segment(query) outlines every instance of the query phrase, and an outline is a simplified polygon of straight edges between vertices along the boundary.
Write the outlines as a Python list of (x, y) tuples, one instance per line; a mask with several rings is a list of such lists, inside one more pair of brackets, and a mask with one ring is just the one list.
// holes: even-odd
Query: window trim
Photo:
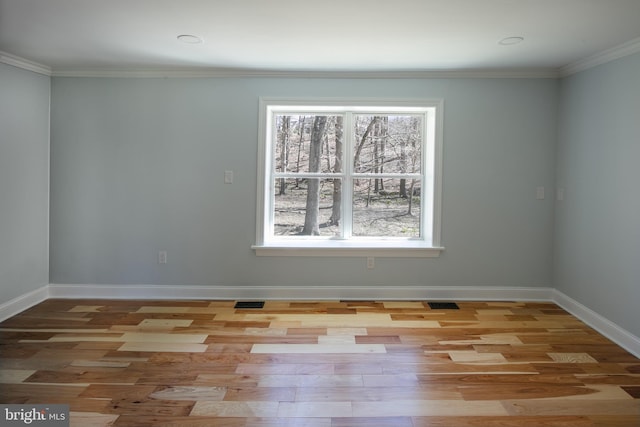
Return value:
[[(252, 246), (257, 256), (367, 256), (390, 257), (437, 257), (444, 248), (441, 244), (441, 228), (443, 116), (444, 101), (439, 99), (315, 98), (283, 98), (259, 97), (256, 217), (256, 244)], [(267, 178), (267, 173), (272, 167), (273, 153), (267, 151), (267, 136), (271, 131), (271, 122), (269, 112), (274, 109), (297, 109), (309, 106), (313, 106), (315, 112), (331, 112), (337, 109), (349, 107), (368, 112), (374, 111), (387, 112), (391, 109), (407, 109), (426, 108), (433, 109), (432, 126), (426, 126), (427, 132), (425, 138), (429, 141), (433, 141), (433, 147), (425, 147), (425, 170), (423, 175), (426, 182), (432, 181), (432, 185), (424, 185), (431, 193), (431, 209), (423, 211), (421, 221), (431, 224), (430, 230), (431, 238), (407, 239), (381, 238), (360, 238), (351, 240), (329, 239), (266, 239), (269, 225), (270, 214), (266, 211), (270, 204), (266, 198), (270, 191), (271, 184)]]

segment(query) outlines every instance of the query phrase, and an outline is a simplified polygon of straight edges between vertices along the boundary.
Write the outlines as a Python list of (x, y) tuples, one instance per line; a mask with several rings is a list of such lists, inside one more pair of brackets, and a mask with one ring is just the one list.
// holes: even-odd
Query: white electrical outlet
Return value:
[(167, 251), (159, 251), (158, 254), (158, 263), (161, 264), (166, 264), (167, 262)]
[(228, 170), (224, 172), (224, 183), (227, 184), (232, 184), (233, 182), (233, 171)]
[(367, 269), (374, 269), (375, 267), (375, 258), (373, 257), (367, 257)]

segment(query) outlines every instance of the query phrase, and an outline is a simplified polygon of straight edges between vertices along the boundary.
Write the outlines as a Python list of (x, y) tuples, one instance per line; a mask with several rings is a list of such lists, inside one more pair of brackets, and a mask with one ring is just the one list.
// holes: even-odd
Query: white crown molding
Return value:
[(513, 78), (562, 78), (632, 54), (640, 52), (640, 37), (558, 68), (494, 69), (431, 70), (413, 71), (286, 71), (264, 70), (200, 68), (168, 69), (63, 69), (57, 69), (4, 52), (0, 50), (0, 62), (51, 77), (98, 77), (121, 78), (315, 78), (330, 79), (334, 78), (371, 79), (407, 79), (494, 78), (498, 79)]
[(228, 69), (79, 69), (57, 69), (52, 72), (52, 77), (97, 77), (120, 78), (307, 78), (330, 79), (403, 79), (470, 78), (558, 78), (560, 73), (555, 69), (546, 68), (540, 69), (496, 70), (436, 70), (414, 71), (284, 71), (258, 70)]
[(2, 63), (26, 70), (30, 71), (47, 76), (52, 76), (52, 71), (50, 67), (4, 52), (0, 51), (0, 63)]
[(559, 70), (560, 77), (566, 77), (571, 75), (606, 63), (614, 60), (640, 52), (640, 38), (636, 38), (617, 46), (610, 48), (591, 56), (579, 60), (562, 67)]
[(276, 300), (404, 300), (477, 301), (549, 301), (555, 303), (637, 357), (640, 357), (640, 339), (614, 323), (559, 291), (549, 287), (429, 286), (368, 287), (356, 286), (300, 286), (296, 287), (270, 286), (173, 286), (151, 285), (116, 285), (50, 284), (0, 305), (0, 322), (49, 298), (80, 299), (84, 298), (99, 299), (167, 299), (182, 300), (186, 299), (223, 300), (263, 299)]

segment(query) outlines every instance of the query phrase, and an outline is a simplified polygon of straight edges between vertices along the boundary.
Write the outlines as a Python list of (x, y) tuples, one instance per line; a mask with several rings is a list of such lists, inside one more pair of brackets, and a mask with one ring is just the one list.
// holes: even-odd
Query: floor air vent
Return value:
[(432, 309), (451, 309), (455, 310), (459, 309), (459, 306), (454, 302), (428, 302), (429, 307)]
[(264, 307), (264, 301), (239, 301), (235, 304), (234, 308), (239, 309), (259, 309)]

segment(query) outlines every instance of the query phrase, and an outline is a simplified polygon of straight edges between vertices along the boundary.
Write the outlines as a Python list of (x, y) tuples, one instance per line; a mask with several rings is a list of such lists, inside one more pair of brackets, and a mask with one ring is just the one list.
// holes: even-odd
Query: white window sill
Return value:
[(257, 256), (288, 256), (325, 257), (391, 257), (414, 258), (429, 258), (438, 257), (445, 248), (432, 246), (422, 241), (392, 241), (350, 242), (331, 240), (316, 240), (318, 241), (295, 242), (290, 241), (284, 242), (270, 242), (266, 244), (252, 246)]

